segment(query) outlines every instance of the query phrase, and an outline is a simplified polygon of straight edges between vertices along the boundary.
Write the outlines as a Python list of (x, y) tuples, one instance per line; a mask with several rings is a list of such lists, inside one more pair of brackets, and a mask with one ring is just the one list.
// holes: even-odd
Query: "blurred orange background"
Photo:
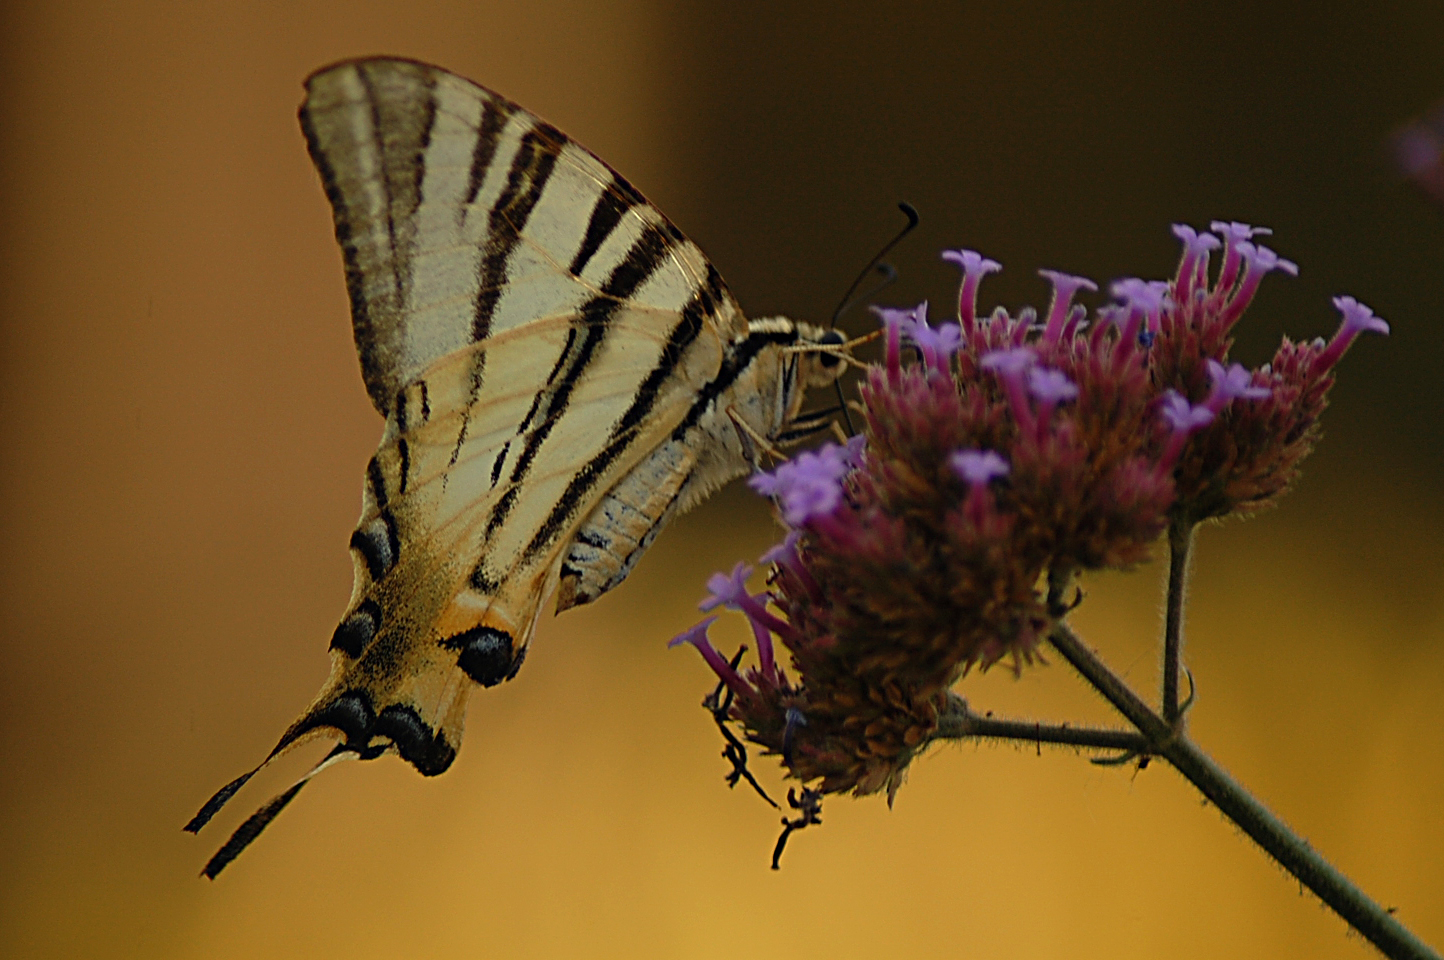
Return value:
[[(4, 450), (0, 735), (0, 952), (15, 958), (972, 956), (1364, 957), (1373, 953), (1165, 766), (1100, 768), (1067, 751), (947, 746), (918, 762), (897, 801), (829, 799), (822, 827), (795, 836), (779, 873), (766, 869), (777, 816), (744, 790), (726, 791), (718, 736), (697, 704), (710, 678), (697, 657), (662, 644), (693, 621), (706, 574), (757, 554), (778, 535), (761, 500), (732, 489), (666, 533), (625, 586), (594, 605), (545, 622), (519, 681), (474, 697), (466, 747), (447, 776), (426, 781), (394, 758), (328, 771), (214, 884), (195, 874), (236, 823), (305, 766), (300, 759), (253, 784), (198, 841), (179, 829), (214, 788), (258, 761), (326, 676), (328, 637), (351, 589), (347, 541), (379, 424), (358, 377), (330, 214), (295, 122), (301, 79), (323, 63), (383, 52), (439, 63), (523, 102), (613, 163), (707, 250), (750, 312), (822, 317), (913, 201), (925, 224), (899, 255), (892, 303), (954, 295), (941, 246), (974, 246), (1006, 264), (983, 298), (1013, 307), (1047, 298), (1037, 266), (1107, 278), (1166, 275), (1177, 253), (1167, 224), (1235, 218), (1275, 226), (1274, 248), (1302, 264), (1300, 279), (1270, 278), (1241, 333), (1238, 357), (1261, 363), (1280, 334), (1329, 335), (1337, 321), (1327, 297), (1352, 292), (1394, 324), (1390, 340), (1363, 340), (1343, 364), (1325, 441), (1282, 510), (1201, 533), (1186, 654), (1201, 689), (1190, 727), (1198, 742), (1425, 940), (1444, 946), (1444, 508), (1441, 504), (1444, 217), (1388, 170), (1383, 145), (1390, 130), (1444, 94), (1444, 8), (1379, 2), (1352, 20), (1311, 5), (863, 4), (541, 0), (530, 3), (9, 3), (1, 13), (3, 253), (0, 257), (0, 449)], [(1158, 567), (1096, 579), (1075, 624), (1115, 667), (1152, 696), (1160, 604)], [(1112, 723), (1107, 708), (1056, 662), (1014, 679), (1001, 670), (961, 685), (976, 707), (1018, 717)]]

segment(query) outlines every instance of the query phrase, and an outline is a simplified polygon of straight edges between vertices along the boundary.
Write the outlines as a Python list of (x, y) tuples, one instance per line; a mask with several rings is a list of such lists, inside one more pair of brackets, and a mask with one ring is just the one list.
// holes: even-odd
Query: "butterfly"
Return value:
[(198, 832), (258, 770), (315, 737), (335, 740), (335, 747), (307, 774), (245, 821), (207, 864), (202, 874), (213, 879), (258, 835), (316, 773), (337, 761), (397, 754), (427, 777), (443, 773), (457, 756), (469, 690), (511, 680), (520, 668), (545, 599), (555, 594), (557, 612), (595, 599), (621, 582), (664, 526), (724, 483), (751, 470), (760, 450), (824, 428), (828, 413), (802, 414), (807, 389), (832, 384), (844, 366), (846, 343), (838, 332), (779, 317), (749, 321), (702, 252), (620, 175), (561, 132), (505, 98), (442, 69), (409, 60), (377, 58), (342, 62), (309, 77), (299, 122), (334, 214), (364, 384), (386, 427), (365, 472), (361, 516), (350, 538), (355, 585), (330, 642), (331, 672), (321, 690), (260, 765), (222, 787), (184, 828)]

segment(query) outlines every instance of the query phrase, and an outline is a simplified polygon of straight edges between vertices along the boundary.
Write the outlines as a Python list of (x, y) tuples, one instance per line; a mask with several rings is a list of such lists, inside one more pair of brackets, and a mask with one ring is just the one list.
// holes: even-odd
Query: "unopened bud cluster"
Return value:
[[(1283, 342), (1269, 364), (1253, 371), (1228, 360), (1232, 332), (1267, 272), (1298, 270), (1254, 239), (1268, 230), (1216, 221), (1207, 233), (1175, 225), (1185, 250), (1172, 281), (1119, 280), (1111, 285), (1112, 302), (1091, 312), (1073, 301), (1080, 291), (1098, 291), (1090, 280), (1042, 270), (1055, 292), (1042, 319), (1032, 309), (978, 316), (978, 284), (1000, 265), (972, 251), (943, 252), (963, 270), (955, 322), (930, 325), (926, 303), (909, 310), (874, 308), (884, 326), (884, 360), (869, 368), (861, 388), (863, 432), (848, 443), (801, 454), (749, 483), (776, 503), (789, 535), (761, 559), (773, 568), (768, 592), (749, 594), (746, 565), (712, 578), (703, 611), (725, 606), (745, 615), (756, 638), (758, 665), (739, 672), (707, 641), (711, 617), (672, 641), (694, 644), (733, 693), (731, 714), (752, 741), (781, 758), (791, 775), (826, 792), (896, 790), (911, 760), (931, 739), (950, 687), (972, 666), (1026, 665), (1052, 625), (1046, 583), (1081, 570), (1130, 566), (1142, 560), (1167, 526), (1259, 510), (1286, 490), (1315, 442), (1335, 364), (1361, 331), (1388, 332), (1387, 324), (1349, 296), (1334, 299), (1344, 321), (1331, 341)], [(779, 661), (775, 641), (789, 653), (790, 675)]]

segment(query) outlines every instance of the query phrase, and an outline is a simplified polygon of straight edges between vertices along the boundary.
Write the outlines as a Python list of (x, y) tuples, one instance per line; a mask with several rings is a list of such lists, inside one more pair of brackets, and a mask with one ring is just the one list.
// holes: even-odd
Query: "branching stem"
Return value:
[(1059, 622), (1049, 635), (1049, 643), (1147, 739), (1147, 752), (1164, 757), (1209, 800), (1275, 860), (1379, 950), (1394, 960), (1440, 960), (1440, 956), (1364, 893), (1241, 786), (1229, 774), (1150, 707), (1065, 625)]
[(933, 740), (985, 738), (1044, 744), (1146, 753), (1149, 748), (1148, 739), (1135, 731), (1075, 726), (1068, 724), (1046, 724), (1041, 722), (999, 719), (974, 713), (962, 697), (950, 694), (948, 710), (939, 718), (939, 725), (933, 736)]

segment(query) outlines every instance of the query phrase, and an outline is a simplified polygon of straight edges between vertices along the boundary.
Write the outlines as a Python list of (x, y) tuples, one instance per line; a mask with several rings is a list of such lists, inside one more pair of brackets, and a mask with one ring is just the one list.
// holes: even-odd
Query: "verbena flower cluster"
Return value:
[[(746, 564), (712, 578), (702, 609), (730, 608), (745, 615), (755, 635), (758, 665), (739, 672), (707, 640), (711, 617), (671, 641), (694, 645), (733, 694), (729, 717), (798, 779), (824, 792), (895, 793), (913, 756), (930, 742), (951, 686), (969, 669), (1008, 661), (1016, 671), (1029, 662), (1053, 623), (1046, 584), (1081, 570), (1127, 567), (1144, 559), (1167, 525), (1259, 511), (1287, 489), (1315, 441), (1336, 363), (1361, 331), (1388, 332), (1388, 325), (1351, 297), (1334, 298), (1343, 322), (1331, 341), (1283, 342), (1269, 363), (1253, 371), (1229, 360), (1232, 332), (1267, 273), (1298, 269), (1255, 240), (1266, 229), (1215, 221), (1209, 233), (1174, 225), (1184, 251), (1172, 281), (1119, 280), (1111, 285), (1112, 302), (1089, 313), (1074, 296), (1098, 288), (1088, 279), (1042, 270), (1055, 292), (1042, 320), (1032, 309), (978, 316), (979, 282), (1001, 265), (970, 250), (943, 252), (962, 272), (956, 322), (930, 324), (927, 302), (912, 309), (874, 308), (886, 331), (883, 362), (868, 369), (860, 393), (864, 431), (846, 444), (805, 453), (749, 480), (752, 488), (773, 499), (790, 533), (760, 561), (771, 566), (770, 590), (751, 595)], [(779, 664), (778, 642), (789, 654), (791, 675)]]

